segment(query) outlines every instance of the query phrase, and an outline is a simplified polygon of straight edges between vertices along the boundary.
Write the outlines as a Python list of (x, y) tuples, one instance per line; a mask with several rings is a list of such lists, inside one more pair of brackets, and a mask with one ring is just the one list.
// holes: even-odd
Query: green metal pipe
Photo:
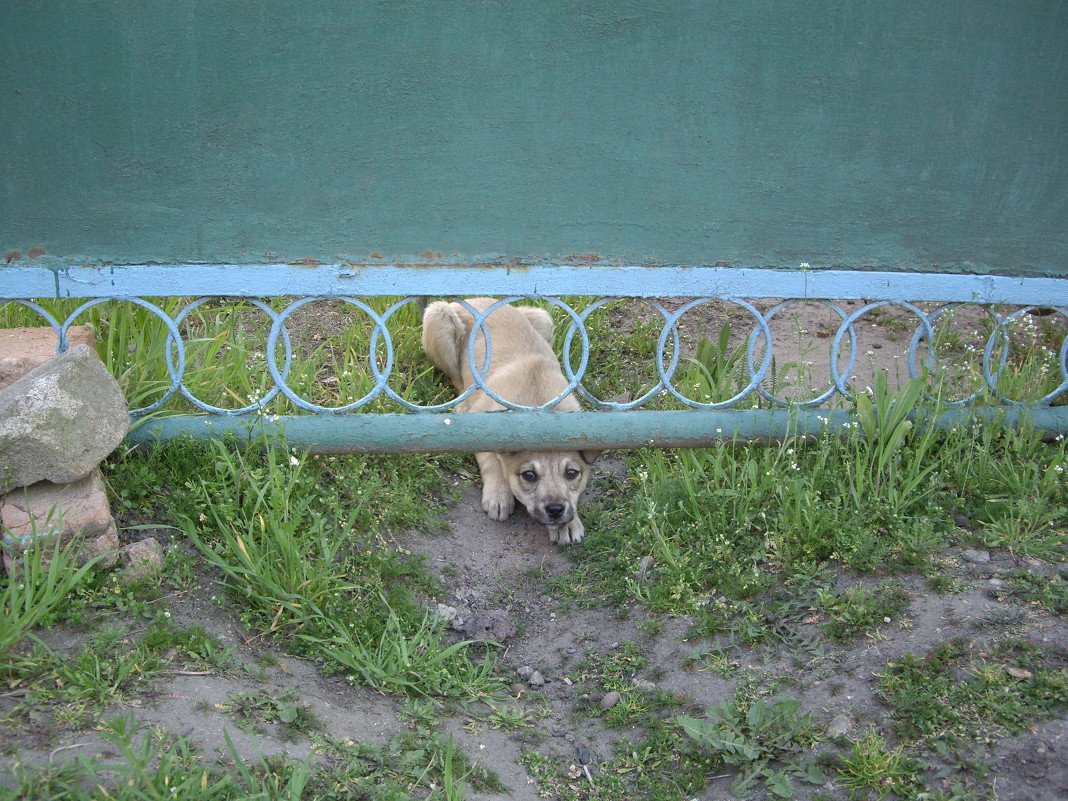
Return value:
[[(204, 438), (228, 434), (249, 439), (284, 437), (290, 447), (322, 454), (357, 453), (423, 453), (520, 450), (629, 449), (651, 446), (670, 448), (705, 447), (719, 441), (762, 439), (815, 434), (826, 428), (841, 430), (855, 418), (845, 410), (804, 409), (800, 410), (645, 411), (597, 412), (504, 412), (473, 414), (370, 414), (243, 417), (213, 415), (154, 418), (136, 425), (126, 439), (132, 444), (148, 443), (185, 436)], [(989, 422), (998, 418), (1011, 427), (1028, 424), (1038, 429), (1059, 433), (1068, 432), (1068, 408), (979, 408), (943, 411), (934, 420), (935, 425), (948, 428), (974, 421)]]

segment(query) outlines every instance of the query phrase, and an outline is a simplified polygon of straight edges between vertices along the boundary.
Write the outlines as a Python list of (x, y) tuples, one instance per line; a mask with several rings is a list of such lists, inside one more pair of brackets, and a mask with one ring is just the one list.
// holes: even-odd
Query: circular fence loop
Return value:
[[(953, 400), (937, 397), (926, 391), (922, 394), (927, 401), (939, 403), (946, 407), (955, 408), (969, 405), (978, 399), (987, 389), (989, 383), (985, 370), (983, 376), (984, 386), (964, 398)], [(910, 343), (908, 358), (908, 363), (910, 375), (918, 374), (918, 369), (915, 365), (915, 358), (920, 344), (923, 340), (925, 332), (921, 326), (917, 326)], [(925, 315), (933, 330), (935, 321), (943, 315), (951, 315), (966, 304), (959, 303), (946, 303)], [(935, 368), (942, 363), (937, 353), (937, 343), (929, 339), (929, 354), (933, 354)], [(996, 321), (996, 317), (990, 309), (986, 307), (985, 312)]]
[[(622, 299), (615, 297), (606, 297), (597, 300), (582, 311), (578, 321), (573, 320), (566, 334), (563, 349), (565, 356), (563, 360), (565, 372), (570, 381), (583, 378), (588, 367), (588, 355), (590, 351), (587, 322), (591, 315), (608, 304)], [(624, 403), (602, 400), (589, 391), (581, 382), (576, 391), (580, 397), (598, 409), (615, 411), (630, 410), (640, 407), (663, 391), (665, 385), (659, 380), (654, 386), (638, 398)], [(580, 368), (577, 375), (572, 371), (569, 357), (571, 345), (576, 329), (581, 336), (584, 357), (580, 362)], [(643, 300), (655, 308), (666, 321), (670, 318), (670, 314), (658, 301), (651, 299)], [(680, 344), (677, 330), (675, 330), (673, 343), (676, 354)]]
[(80, 305), (69, 315), (60, 328), (60, 340), (67, 342), (67, 332), (81, 314), (88, 309), (105, 302), (129, 302), (147, 309), (161, 319), (168, 330), (168, 343), (173, 338), (177, 343), (177, 365), (172, 364), (169, 357), (164, 360), (171, 382), (170, 386), (158, 400), (150, 405), (129, 410), (129, 414), (133, 417), (143, 416), (158, 409), (178, 392), (185, 367), (185, 352), (175, 320), (165, 311), (151, 302), (138, 297), (112, 297), (91, 298)]
[[(813, 408), (821, 405), (840, 391), (832, 378), (830, 387), (818, 396), (805, 401), (791, 401), (780, 398), (764, 386), (763, 380), (757, 390), (761, 396), (778, 406), (785, 408)], [(764, 320), (770, 325), (772, 319), (779, 313), (793, 305), (804, 302), (821, 304), (835, 312), (844, 324), (847, 317), (846, 313), (839, 305), (827, 300), (786, 299), (764, 313)], [(851, 325), (848, 328), (851, 353), (855, 352), (857, 347), (855, 331)], [(761, 332), (755, 329), (750, 335), (750, 351), (754, 351)], [(837, 362), (837, 354), (833, 347), (829, 352), (829, 359)], [(768, 342), (766, 346), (768, 352), (774, 352), (773, 343)]]
[[(865, 330), (859, 323), (876, 308), (895, 307), (908, 313), (894, 315), (900, 320), (915, 316), (916, 326), (907, 330), (907, 372), (910, 377), (925, 377), (924, 398), (953, 408), (988, 402), (1009, 407), (1049, 406), (1068, 391), (1068, 336), (1053, 341), (1044, 325), (1034, 350), (1023, 336), (1037, 333), (1022, 327), (1039, 306), (1020, 306), (1000, 317), (989, 304), (955, 300), (928, 311), (906, 301), (875, 300), (850, 313), (828, 298), (787, 298), (763, 313), (746, 301), (722, 294), (666, 301), (635, 296), (588, 297), (574, 306), (564, 300), (534, 294), (484, 301), (488, 307), (480, 312), (468, 301), (455, 299), (473, 318), (464, 357), (474, 377), (471, 387), (441, 403), (418, 404), (401, 395), (424, 397), (424, 382), (407, 386), (409, 372), (396, 370), (396, 330), (410, 334), (413, 318), (399, 310), (421, 298), (415, 295), (391, 301), (384, 313), (374, 311), (387, 301), (333, 296), (298, 297), (281, 311), (275, 311), (269, 298), (199, 297), (180, 310), (168, 311), (141, 297), (121, 295), (87, 299), (65, 318), (30, 299), (8, 299), (34, 315), (56, 332), (58, 353), (69, 348), (69, 331), (92, 307), (109, 302), (136, 304), (157, 317), (166, 329), (164, 357), (169, 384), (157, 369), (144, 394), (156, 401), (131, 411), (133, 418), (150, 414), (179, 395), (199, 411), (230, 416), (261, 412), (283, 395), (302, 411), (336, 413), (357, 411), (376, 399), (393, 401), (408, 412), (442, 412), (453, 410), (478, 391), (505, 408), (526, 411), (553, 409), (571, 394), (596, 409), (628, 411), (649, 406), (656, 397), (668, 394), (684, 407), (713, 410), (739, 406), (754, 393), (777, 408), (820, 408), (837, 394), (854, 401)], [(258, 310), (270, 319), (266, 358), (270, 381), (258, 375), (255, 384), (264, 386), (265, 396), (238, 408), (224, 408), (199, 399), (193, 391), (191, 316), (212, 301), (245, 305), (254, 319)], [(545, 308), (560, 308), (569, 320), (554, 342), (562, 342), (561, 369), (568, 383), (557, 396), (536, 407), (510, 402), (485, 384), (493, 356), (492, 328), (486, 319), (505, 305), (519, 301), (536, 301)], [(360, 310), (371, 321), (359, 330), (369, 333), (366, 370), (361, 363), (355, 388), (344, 378), (349, 393), (371, 388), (360, 399), (334, 407), (314, 403), (289, 386), (295, 359), (289, 321), (304, 305), (318, 301), (339, 301)], [(616, 302), (648, 305), (660, 315), (662, 328), (655, 336), (655, 376), (642, 375), (641, 397), (623, 402), (601, 399), (590, 389), (594, 316)], [(801, 304), (819, 304), (833, 311), (840, 322), (830, 344), (830, 383), (784, 390), (768, 377), (776, 348), (791, 344), (782, 317)], [(704, 317), (694, 311), (712, 301), (733, 304), (755, 320), (746, 345), (728, 348), (730, 376), (717, 370), (704, 378), (690, 368), (682, 347), (686, 315)], [(971, 355), (982, 336), (963, 327), (982, 315), (967, 315), (948, 323), (958, 308), (978, 305), (994, 323), (978, 357)], [(1068, 321), (1068, 307), (1043, 304), (1041, 315), (1054, 314), (1058, 337)], [(626, 306), (645, 320), (655, 320), (645, 308)], [(724, 396), (748, 379), (748, 384), (726, 400), (708, 400)], [(1040, 383), (1023, 383), (1041, 369)], [(962, 342), (969, 344), (967, 351), (956, 348)]]
[[(1022, 401), (1008, 397), (998, 386), (1001, 377), (1007, 367), (1011, 348), (1011, 337), (1009, 333), (1009, 326), (1023, 315), (1031, 313), (1037, 306), (1032, 305), (1023, 307), (1004, 317), (999, 318), (984, 350), (983, 364), (984, 374), (991, 392), (1001, 402), (1012, 407), (1027, 407), (1048, 405), (1068, 388), (1068, 369), (1066, 369), (1066, 357), (1068, 357), (1068, 337), (1063, 341), (1058, 354), (1058, 367), (1061, 373), (1061, 382), (1056, 388), (1039, 399), (1031, 401)], [(993, 353), (1000, 340), (1001, 350), (996, 372), (990, 368), (993, 361)], [(1053, 311), (1068, 319), (1068, 311), (1060, 307), (1054, 307)]]
[[(412, 412), (439, 412), (451, 410), (459, 403), (471, 395), (477, 388), (471, 387), (459, 396), (440, 404), (422, 405), (414, 403), (403, 397), (388, 384), (388, 374), (382, 373), (377, 366), (377, 360), (372, 359), (372, 368), (377, 378), (381, 375), (386, 379), (382, 386), (382, 391), (385, 396), (401, 405), (406, 410)], [(410, 295), (390, 305), (381, 315), (383, 330), (394, 314), (400, 309), (412, 302), (419, 303), (419, 296)], [(372, 332), (370, 343), (370, 350), (372, 354), (376, 352), (380, 335), (378, 325)]]
[(747, 353), (747, 369), (750, 379), (748, 385), (732, 397), (723, 401), (705, 402), (697, 401), (688, 397), (677, 390), (672, 382), (680, 359), (680, 349), (676, 345), (667, 369), (663, 364), (663, 355), (669, 330), (673, 330), (678, 338), (677, 325), (680, 319), (691, 310), (702, 305), (716, 301), (733, 304), (741, 307), (754, 317), (756, 327), (766, 338), (769, 343), (772, 341), (770, 329), (763, 315), (752, 305), (741, 299), (729, 297), (704, 297), (689, 301), (669, 316), (658, 340), (658, 350), (659, 358), (657, 364), (661, 382), (670, 394), (684, 404), (693, 408), (714, 410), (727, 408), (737, 403), (756, 390), (766, 375), (772, 359), (771, 348), (767, 348), (759, 368), (754, 368), (754, 341), (751, 337)]
[[(210, 404), (196, 397), (186, 384), (183, 371), (180, 386), (181, 394), (191, 403), (201, 410), (216, 414), (236, 416), (260, 410), (275, 398), (280, 392), (277, 382), (263, 397), (241, 408), (231, 409)], [(254, 298), (222, 298), (215, 296), (205, 296), (196, 299), (183, 308), (175, 318), (175, 325), (178, 329), (192, 311), (209, 302), (217, 300), (249, 303), (266, 314), (273, 324), (278, 316), (274, 309), (264, 302)], [(282, 375), (287, 377), (292, 361), (292, 353), (288, 333), (283, 328), (283, 343), (285, 347), (285, 363)], [(174, 342), (173, 337), (168, 337), (167, 346), (167, 359), (171, 359), (171, 352)]]
[[(908, 310), (918, 318), (922, 333), (930, 342), (934, 342), (934, 332), (927, 315), (923, 310), (911, 303), (903, 301), (877, 301), (865, 305), (851, 313), (845, 318), (836, 333), (832, 344), (830, 365), (832, 378), (839, 393), (850, 402), (855, 401), (855, 394), (846, 385), (856, 364), (857, 350), (854, 325), (858, 319), (871, 310), (888, 306), (900, 307)], [(840, 356), (841, 342), (848, 330), (852, 346), (844, 372), (839, 370), (838, 363)], [(915, 369), (914, 356), (916, 344), (911, 345), (908, 369), (911, 378), (919, 377), (921, 373)], [(934, 368), (934, 353), (929, 349), (926, 362), (928, 371)]]
[[(277, 386), (286, 397), (301, 409), (319, 413), (341, 413), (357, 410), (373, 399), (382, 394), (386, 376), (391, 372), (393, 363), (393, 348), (392, 341), (383, 321), (375, 310), (360, 299), (347, 296), (329, 297), (314, 296), (296, 299), (278, 313), (272, 325), (268, 338), (266, 355), (268, 368)], [(376, 369), (374, 355), (377, 338), (373, 338), (369, 352), (369, 361), (376, 379), (375, 385), (362, 397), (348, 404), (338, 407), (328, 407), (313, 403), (298, 395), (286, 382), (286, 376), (279, 371), (275, 355), (278, 339), (285, 331), (285, 321), (296, 310), (310, 303), (324, 300), (342, 301), (359, 309), (371, 319), (376, 333), (381, 331), (387, 347), (387, 362), (382, 370)], [(289, 346), (286, 338), (286, 374), (289, 368)]]

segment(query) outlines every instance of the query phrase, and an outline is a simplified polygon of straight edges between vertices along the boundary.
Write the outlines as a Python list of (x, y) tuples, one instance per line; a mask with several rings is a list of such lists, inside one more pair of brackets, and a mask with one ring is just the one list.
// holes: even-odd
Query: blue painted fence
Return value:
[[(1068, 337), (1055, 353), (1060, 384), (1029, 400), (1007, 397), (998, 385), (1011, 353), (1009, 329), (1034, 311), (1068, 319), (1068, 279), (987, 275), (819, 270), (775, 270), (728, 267), (660, 267), (595, 264), (408, 264), (254, 265), (204, 264), (81, 266), (56, 262), (0, 268), (0, 299), (31, 308), (59, 334), (59, 350), (66, 349), (66, 332), (92, 305), (114, 299), (139, 304), (159, 317), (168, 331), (170, 386), (158, 401), (130, 412), (141, 421), (130, 437), (136, 441), (177, 436), (284, 430), (290, 444), (320, 452), (418, 452), (516, 449), (537, 441), (544, 448), (691, 447), (726, 438), (805, 433), (850, 423), (851, 382), (858, 359), (858, 330), (873, 312), (893, 308), (908, 312), (907, 369), (910, 376), (926, 375), (939, 367), (934, 328), (942, 316), (966, 305), (987, 308), (992, 326), (982, 346), (982, 387), (941, 404), (936, 423), (950, 425), (969, 417), (1025, 420), (1050, 431), (1068, 431), (1068, 409), (1056, 405), (1068, 389)], [(566, 328), (565, 351), (580, 353), (577, 366), (563, 360), (570, 386), (592, 411), (555, 414), (548, 405), (483, 415), (455, 415), (450, 410), (462, 397), (425, 407), (405, 399), (390, 384), (396, 365), (389, 325), (397, 310), (419, 297), (477, 296), (549, 300)], [(261, 398), (241, 408), (223, 408), (198, 400), (184, 383), (185, 357), (182, 322), (186, 314), (212, 298), (247, 298), (271, 320), (265, 356), (274, 387)], [(302, 397), (286, 383), (293, 358), (286, 321), (302, 306), (319, 299), (341, 299), (373, 325), (367, 364), (375, 385), (365, 396), (338, 407), (324, 407)], [(597, 397), (587, 386), (591, 343), (585, 321), (611, 299), (642, 298), (662, 319), (655, 357), (656, 382), (639, 397), (613, 400)], [(689, 396), (681, 381), (679, 323), (687, 314), (713, 301), (732, 305), (753, 320), (745, 346), (745, 384), (733, 397), (711, 403)], [(768, 378), (777, 345), (772, 321), (803, 301), (824, 303), (838, 321), (829, 345), (829, 385), (825, 391), (797, 401), (778, 397)], [(64, 319), (57, 319), (37, 301), (47, 298), (85, 300)], [(204, 414), (165, 416), (170, 400), (184, 396)], [(281, 393), (301, 412), (282, 416), (268, 415), (265, 410)], [(399, 413), (355, 414), (384, 397), (398, 405)], [(174, 317), (150, 299), (191, 298)], [(680, 409), (644, 409), (655, 399), (670, 397)], [(397, 298), (384, 312), (376, 312), (368, 298)], [(578, 311), (563, 299), (576, 296), (597, 299)], [(263, 301), (271, 297), (289, 301), (281, 311)], [(753, 303), (769, 297), (782, 300), (771, 305)]]

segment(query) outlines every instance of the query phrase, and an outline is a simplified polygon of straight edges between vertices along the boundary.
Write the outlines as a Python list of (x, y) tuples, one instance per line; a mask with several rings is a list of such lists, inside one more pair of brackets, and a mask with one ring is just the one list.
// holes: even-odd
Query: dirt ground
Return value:
[[(449, 594), (439, 600), (465, 621), (486, 613), (504, 615), (517, 632), (506, 640), (501, 666), (505, 676), (512, 674), (520, 698), (536, 690), (541, 700), (534, 727), (507, 733), (457, 715), (445, 724), (464, 753), (495, 771), (510, 791), (500, 794), (470, 794), (469, 801), (533, 801), (540, 797), (520, 760), (529, 748), (578, 767), (583, 757), (591, 770), (613, 756), (616, 739), (637, 737), (640, 732), (608, 729), (598, 717), (576, 712), (591, 703), (565, 677), (588, 649), (604, 654), (626, 641), (642, 643), (649, 664), (632, 679), (684, 696), (699, 709), (712, 707), (730, 696), (735, 680), (686, 668), (687, 658), (700, 644), (686, 639), (690, 621), (685, 617), (661, 619), (662, 628), (650, 638), (646, 614), (641, 609), (578, 608), (546, 593), (545, 579), (566, 574), (571, 560), (567, 550), (550, 544), (544, 530), (520, 511), (504, 523), (491, 522), (480, 510), (478, 488), (459, 478), (462, 499), (446, 514), (451, 531), (444, 534), (407, 533), (398, 539), (402, 546), (426, 555), (428, 566), (440, 575)], [(216, 707), (237, 692), (278, 694), (293, 686), (332, 735), (383, 743), (408, 725), (398, 717), (400, 701), (349, 685), (341, 676), (325, 678), (316, 663), (288, 656), (249, 638), (226, 605), (212, 600), (218, 588), (208, 583), (168, 600), (176, 627), (203, 626), (225, 646), (237, 646), (236, 657), (249, 666), (268, 664), (258, 678), (174, 673), (158, 682), (132, 707), (139, 721), (190, 737), (205, 754), (225, 754), (224, 729), (247, 757), (285, 753), (297, 759), (308, 756), (308, 741), (287, 742), (270, 729), (256, 737), (234, 726), (232, 718)], [(817, 722), (838, 734), (858, 736), (885, 719), (887, 711), (874, 693), (874, 674), (908, 652), (920, 654), (959, 635), (975, 637), (985, 621), (1010, 612), (1011, 602), (994, 600), (991, 579), (998, 570), (1019, 566), (1011, 555), (994, 553), (990, 562), (975, 564), (951, 551), (945, 557), (971, 589), (947, 596), (929, 591), (922, 577), (907, 580), (913, 601), (901, 619), (880, 630), (886, 639), (861, 641), (808, 661), (799, 672), (793, 654), (763, 648), (752, 651), (738, 668), (771, 676), (801, 673), (791, 692)], [(999, 743), (984, 753), (998, 801), (1060, 801), (1068, 788), (1068, 718), (1036, 725), (1026, 733)], [(32, 763), (108, 752), (91, 731), (31, 731), (21, 739), (20, 760)], [(1026, 614), (1028, 635), (1045, 643), (1068, 644), (1068, 622), (1022, 609), (1011, 612)], [(708, 801), (733, 798), (729, 776), (714, 780), (700, 798)], [(796, 784), (798, 798), (846, 799), (842, 791)], [(66, 651), (79, 645), (78, 636), (56, 630), (43, 637), (52, 647)], [(534, 689), (519, 671), (526, 666), (538, 671), (546, 683)], [(608, 459), (601, 467), (601, 480), (622, 463)]]
[[(520, 758), (530, 748), (576, 766), (576, 782), (585, 781), (580, 764), (596, 774), (597, 763), (612, 757), (617, 739), (637, 737), (640, 732), (605, 728), (599, 716), (576, 712), (593, 704), (565, 676), (587, 650), (608, 654), (622, 642), (641, 642), (649, 664), (632, 679), (687, 697), (703, 710), (731, 696), (734, 680), (687, 667), (687, 658), (700, 644), (686, 639), (690, 621), (684, 617), (659, 619), (657, 631), (641, 609), (581, 608), (549, 593), (545, 579), (566, 575), (572, 560), (571, 551), (550, 544), (546, 532), (520, 510), (506, 523), (491, 522), (480, 510), (478, 483), (456, 476), (461, 498), (447, 513), (448, 533), (399, 532), (397, 544), (426, 557), (428, 567), (440, 575), (447, 594), (436, 600), (463, 621), (491, 613), (504, 617), (515, 631), (506, 640), (501, 667), (522, 700), (536, 691), (540, 699), (534, 726), (509, 733), (471, 722), (460, 713), (446, 724), (464, 753), (493, 769), (509, 789), (503, 794), (469, 794), (471, 801), (532, 801), (540, 797)], [(993, 552), (989, 561), (973, 562), (957, 551), (946, 552), (946, 565), (968, 589), (955, 594), (937, 595), (919, 575), (906, 579), (912, 600), (905, 614), (882, 629), (882, 639), (862, 639), (810, 659), (799, 669), (794, 654), (765, 647), (744, 653), (739, 668), (770, 676), (793, 671), (799, 680), (790, 690), (817, 723), (839, 734), (858, 736), (887, 717), (887, 710), (874, 693), (874, 674), (909, 651), (918, 655), (957, 636), (980, 637), (984, 621), (1012, 614), (1021, 619), (1021, 631), (1040, 642), (1068, 645), (1068, 622), (998, 597), (994, 591), (1000, 569), (1030, 566), (1005, 553)], [(400, 701), (346, 684), (342, 676), (325, 678), (315, 663), (289, 657), (259, 640), (249, 641), (234, 613), (212, 599), (221, 589), (205, 580), (198, 589), (167, 599), (176, 626), (203, 626), (248, 665), (264, 665), (260, 678), (175, 673), (157, 682), (135, 704), (137, 719), (189, 737), (206, 754), (225, 753), (224, 728), (244, 754), (306, 756), (309, 742), (284, 742), (270, 730), (255, 737), (234, 726), (227, 715), (215, 707), (234, 693), (299, 687), (301, 697), (334, 735), (383, 742), (409, 724), (399, 717)], [(983, 758), (994, 781), (991, 797), (1004, 801), (1053, 801), (1068, 798), (1068, 720), (1062, 716), (989, 748)], [(103, 752), (100, 741), (91, 731), (31, 731), (20, 735), (20, 759), (38, 763)], [(910, 335), (888, 337), (884, 326), (881, 337), (861, 344), (864, 370), (887, 369), (891, 376), (901, 375)], [(626, 466), (610, 454), (599, 462), (588, 493), (597, 494)], [(797, 784), (797, 798), (846, 799), (844, 791)], [(827, 310), (814, 305), (799, 326), (813, 332), (826, 330)], [(730, 776), (714, 779), (700, 799), (730, 799)], [(44, 639), (60, 651), (76, 647), (79, 636), (55, 630)], [(525, 667), (539, 672), (545, 684), (532, 688)], [(16, 700), (0, 696), (0, 719)], [(828, 336), (816, 333), (815, 345), (826, 349)], [(274, 665), (260, 658), (270, 652)]]

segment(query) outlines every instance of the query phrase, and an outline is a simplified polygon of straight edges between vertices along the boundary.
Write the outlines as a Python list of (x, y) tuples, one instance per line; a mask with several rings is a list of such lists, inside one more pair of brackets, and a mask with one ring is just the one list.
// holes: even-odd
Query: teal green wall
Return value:
[(0, 5), (0, 249), (43, 246), (53, 255), (97, 261), (243, 261), (418, 256), (428, 250), (464, 260), (490, 256), (562, 259), (592, 252), (609, 261), (794, 266), (798, 264), (1068, 273), (1068, 3), (1036, 0), (660, 0), (422, 0), (79, 2), (4, 0)]

